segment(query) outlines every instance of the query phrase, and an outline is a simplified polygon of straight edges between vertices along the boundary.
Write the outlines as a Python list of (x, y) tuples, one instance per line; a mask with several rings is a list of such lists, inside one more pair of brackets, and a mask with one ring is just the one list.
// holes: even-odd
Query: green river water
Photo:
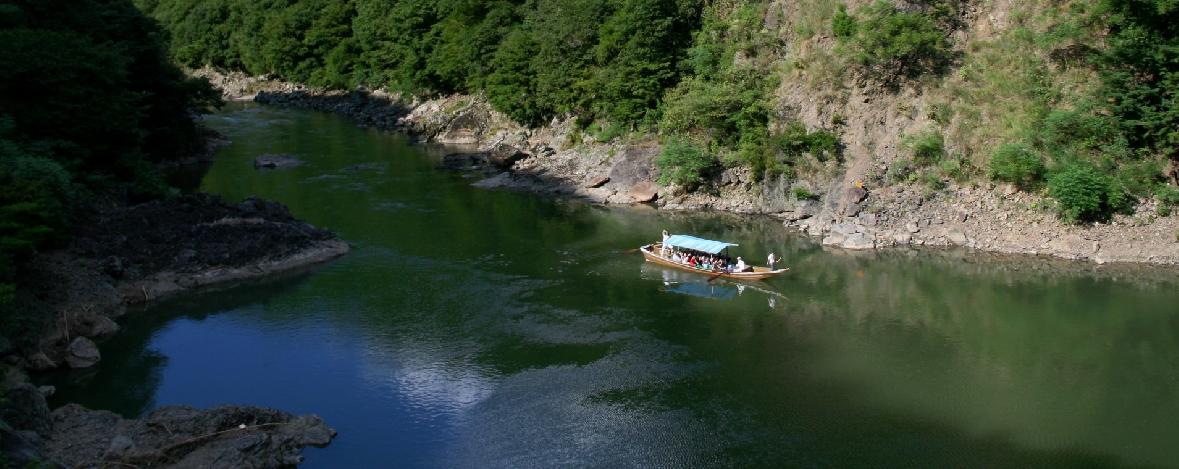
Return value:
[[(1106, 266), (935, 250), (851, 253), (823, 248), (768, 219), (605, 207), (471, 187), (472, 178), (438, 169), (440, 151), (415, 146), (402, 136), (361, 129), (334, 115), (235, 104), (207, 121), (231, 139), (199, 186), (234, 201), (252, 194), (284, 202), (298, 218), (335, 231), (355, 247), (346, 257), (301, 273), (161, 304), (127, 317), (123, 333), (102, 344), (103, 362), (92, 372), (59, 377), (56, 403), (75, 402), (135, 417), (161, 405), (240, 403), (320, 414), (340, 433), (328, 448), (306, 450), (307, 467), (848, 467), (963, 467), (1092, 466), (1179, 467), (1179, 277), (1175, 270)], [(657, 238), (661, 230), (739, 242), (736, 253), (759, 261), (772, 249), (793, 271), (765, 283), (741, 285), (656, 268), (629, 250)], [(255, 171), (251, 160), (262, 153), (293, 153), (307, 163), (292, 170)]]

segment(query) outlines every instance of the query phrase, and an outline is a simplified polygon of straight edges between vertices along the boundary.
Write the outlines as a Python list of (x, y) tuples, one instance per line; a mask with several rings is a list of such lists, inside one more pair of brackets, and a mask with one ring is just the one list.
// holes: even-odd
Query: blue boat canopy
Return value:
[(680, 248), (712, 254), (716, 254), (731, 246), (738, 246), (737, 244), (704, 239), (686, 235), (672, 235), (664, 242), (667, 246)]

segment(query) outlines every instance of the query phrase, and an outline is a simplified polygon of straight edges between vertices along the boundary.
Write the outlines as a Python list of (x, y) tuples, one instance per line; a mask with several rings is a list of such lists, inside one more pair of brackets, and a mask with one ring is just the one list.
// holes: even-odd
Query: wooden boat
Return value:
[[(653, 243), (641, 247), (640, 249), (646, 261), (665, 266), (714, 277), (743, 280), (762, 280), (780, 275), (788, 271), (788, 267), (772, 270), (766, 267), (753, 266), (751, 270), (740, 272), (718, 271), (694, 267), (670, 259), (660, 255), (663, 243)], [(692, 242), (703, 241), (713, 244), (708, 244), (706, 249), (691, 249), (692, 246), (675, 245), (677, 248), (694, 250), (708, 254), (719, 254), (726, 246), (736, 246), (735, 244), (706, 240), (680, 235), (669, 238), (669, 245), (674, 245), (670, 242), (677, 239), (687, 239)]]

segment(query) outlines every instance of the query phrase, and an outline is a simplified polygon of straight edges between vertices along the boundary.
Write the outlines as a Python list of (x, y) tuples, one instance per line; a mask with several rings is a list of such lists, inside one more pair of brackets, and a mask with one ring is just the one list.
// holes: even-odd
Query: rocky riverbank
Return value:
[[(395, 94), (362, 90), (349, 92), (317, 90), (289, 83), (201, 70), (232, 99), (250, 99), (266, 104), (337, 112), (369, 127), (410, 133), (423, 140), (456, 146), (455, 154), (443, 160), (445, 168), (485, 171), (488, 177), (476, 183), (479, 187), (521, 190), (580, 198), (607, 204), (649, 203), (667, 210), (716, 210), (769, 215), (833, 248), (855, 250), (910, 246), (959, 246), (991, 252), (1045, 255), (1102, 263), (1119, 262), (1179, 265), (1179, 215), (1163, 215), (1151, 201), (1144, 202), (1130, 215), (1116, 215), (1111, 222), (1081, 226), (1059, 223), (1047, 198), (995, 184), (953, 185), (938, 192), (907, 184), (877, 187), (853, 177), (851, 165), (796, 180), (775, 179), (757, 182), (745, 168), (724, 168), (705, 185), (691, 191), (658, 185), (654, 161), (661, 149), (654, 138), (595, 140), (593, 136), (576, 129), (572, 119), (556, 120), (538, 129), (523, 128), (493, 109), (479, 96), (452, 96), (430, 100), (404, 100)], [(872, 161), (860, 161), (855, 174), (887, 169), (872, 167)], [(795, 193), (814, 194), (799, 200)]]
[(53, 389), (31, 387), (23, 370), (42, 371), (58, 368), (88, 368), (102, 360), (97, 342), (116, 333), (129, 307), (189, 292), (259, 278), (333, 259), (346, 253), (350, 247), (330, 232), (294, 219), (282, 204), (252, 198), (232, 205), (212, 195), (194, 194), (124, 207), (110, 207), (99, 210), (80, 223), (68, 246), (38, 255), (26, 266), (18, 299), (27, 323), (25, 337), (16, 337), (1, 350), (5, 394), (0, 442), (5, 454), (17, 461), (40, 459), (73, 467), (155, 466), (168, 465), (189, 467), (226, 466), (272, 467), (295, 464), (302, 446), (327, 444), (334, 433), (316, 416), (297, 417), (270, 409), (235, 407), (200, 411), (188, 408), (163, 408), (141, 420), (125, 420), (113, 414), (69, 405), (49, 412), (44, 399)]
[(8, 462), (20, 467), (31, 465), (104, 468), (123, 467), (289, 467), (302, 463), (301, 448), (308, 446), (326, 446), (337, 433), (315, 415), (297, 416), (277, 410), (257, 407), (222, 406), (201, 410), (185, 406), (167, 406), (157, 409), (141, 419), (125, 419), (111, 412), (87, 409), (73, 403), (50, 411), (40, 390), (24, 382), (13, 386), (7, 393), (9, 403), (2, 414), (8, 424), (0, 422), (0, 446)]

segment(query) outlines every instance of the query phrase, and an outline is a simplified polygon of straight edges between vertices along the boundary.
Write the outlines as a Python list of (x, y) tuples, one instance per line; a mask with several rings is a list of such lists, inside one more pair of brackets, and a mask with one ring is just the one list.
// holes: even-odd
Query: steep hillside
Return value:
[[(231, 0), (204, 2), (166, 0), (142, 4), (174, 32), (173, 53), (188, 66), (206, 65), (331, 89), (376, 88), (415, 112), (397, 127), (421, 128), (424, 121), (468, 128), (459, 141), (491, 147), (507, 143), (532, 156), (516, 163), (516, 176), (542, 175), (570, 187), (604, 201), (631, 200), (617, 180), (592, 188), (580, 187), (615, 172), (617, 161), (636, 169), (621, 180), (659, 182), (660, 204), (670, 208), (706, 207), (777, 214), (838, 246), (857, 248), (905, 244), (960, 244), (1002, 251), (1043, 252), (1106, 260), (1143, 260), (1176, 257), (1176, 222), (1170, 211), (1179, 201), (1175, 178), (1178, 111), (1173, 100), (1177, 9), (1158, 1), (1046, 2), (924, 0), (911, 2), (806, 0), (761, 2), (628, 0), (588, 2), (557, 0), (524, 3), (427, 0), (379, 1), (304, 1), (265, 10)], [(264, 34), (249, 41), (234, 32), (239, 24), (260, 27)], [(1148, 243), (1105, 254), (1124, 237)], [(1149, 233), (1124, 232), (1125, 225), (1149, 226)], [(445, 142), (453, 131), (424, 132)], [(1066, 237), (1074, 249), (1047, 246)], [(486, 185), (510, 183), (506, 175)]]

